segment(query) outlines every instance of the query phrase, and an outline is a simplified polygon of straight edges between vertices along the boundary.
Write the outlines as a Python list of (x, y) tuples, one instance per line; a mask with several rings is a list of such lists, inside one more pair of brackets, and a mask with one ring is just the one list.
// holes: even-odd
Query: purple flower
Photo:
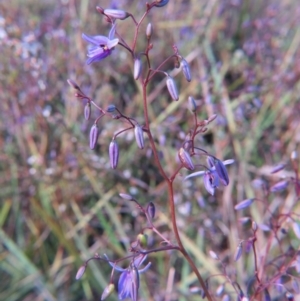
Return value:
[(90, 58), (87, 60), (87, 64), (90, 64), (94, 62), (103, 60), (105, 58), (110, 55), (115, 46), (119, 43), (119, 39), (114, 39), (115, 28), (115, 24), (114, 24), (111, 29), (108, 37), (102, 36), (101, 35), (95, 36), (89, 36), (83, 33), (81, 37), (91, 44), (88, 48), (88, 51), (87, 56)]
[[(128, 268), (124, 269), (116, 265), (109, 261), (109, 264), (116, 270), (122, 272), (119, 279), (118, 284), (118, 296), (119, 300), (123, 300), (130, 297), (132, 301), (137, 301), (138, 297), (139, 281), (139, 274), (143, 273), (149, 269), (151, 265), (150, 261), (143, 269), (137, 269), (144, 261), (147, 257), (147, 255), (139, 254), (141, 255), (136, 256)], [(106, 255), (104, 256), (108, 259)]]

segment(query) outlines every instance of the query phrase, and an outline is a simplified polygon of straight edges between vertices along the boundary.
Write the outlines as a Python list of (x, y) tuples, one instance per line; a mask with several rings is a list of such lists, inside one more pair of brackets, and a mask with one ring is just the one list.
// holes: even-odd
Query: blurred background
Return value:
[[(86, 42), (80, 37), (83, 32), (89, 35), (107, 35), (110, 27), (95, 9), (97, 5), (127, 10), (139, 18), (144, 11), (146, 1), (11, 0), (0, 2), (0, 272), (0, 300), (12, 301), (99, 300), (103, 290), (109, 281), (110, 267), (104, 263), (91, 261), (82, 279), (75, 281), (75, 275), (82, 263), (96, 253), (114, 258), (125, 256), (130, 243), (145, 225), (145, 220), (134, 206), (117, 196), (120, 192), (133, 194), (143, 205), (152, 200), (157, 208), (156, 226), (173, 240), (168, 215), (166, 187), (152, 159), (148, 141), (144, 150), (138, 150), (132, 131), (119, 136), (120, 158), (118, 169), (111, 170), (108, 157), (108, 146), (114, 132), (123, 128), (124, 124), (106, 117), (99, 122), (100, 136), (96, 150), (89, 150), (89, 130), (98, 114), (94, 109), (90, 121), (83, 119), (84, 103), (74, 97), (74, 91), (67, 83), (68, 78), (75, 80), (82, 90), (103, 108), (113, 103), (127, 115), (143, 123), (141, 88), (132, 75), (132, 61), (126, 50), (118, 46), (108, 58), (90, 66), (86, 65)], [(205, 277), (224, 273), (220, 265), (206, 254), (213, 249), (226, 263), (228, 275), (245, 291), (253, 272), (253, 253), (245, 248), (239, 261), (234, 263), (234, 254), (240, 241), (251, 237), (251, 225), (239, 223), (240, 218), (250, 216), (259, 224), (270, 225), (270, 215), (300, 212), (299, 200), (292, 180), (285, 191), (266, 195), (263, 191), (283, 179), (290, 180), (294, 175), (290, 155), (299, 151), (300, 133), (300, 6), (297, 0), (175, 0), (164, 7), (153, 9), (141, 28), (137, 48), (143, 51), (146, 44), (144, 32), (149, 21), (154, 29), (151, 59), (155, 67), (173, 52), (172, 45), (176, 45), (191, 67), (193, 79), (188, 85), (180, 72), (171, 62), (163, 69), (174, 76), (180, 91), (180, 101), (172, 102), (165, 86), (165, 76), (157, 74), (149, 87), (149, 111), (154, 135), (167, 173), (174, 171), (177, 165), (177, 152), (194, 122), (188, 108), (187, 97), (192, 94), (199, 107), (199, 119), (206, 119), (214, 114), (219, 115), (205, 135), (197, 138), (198, 145), (221, 159), (234, 159), (236, 163), (229, 167), (230, 185), (211, 196), (205, 191), (201, 177), (183, 182), (184, 170), (174, 184), (179, 226), (184, 244)], [(141, 279), (140, 300), (201, 300), (200, 295), (190, 295), (190, 287), (198, 285), (187, 263), (175, 252), (151, 255), (152, 268)], [(272, 230), (259, 232), (257, 244), (258, 258), (262, 258), (269, 242), (268, 262), (274, 260), (278, 268), (285, 265), (285, 252), (299, 249), (300, 228), (298, 219), (287, 219), (278, 225), (285, 230), (272, 240)], [(287, 289), (297, 295), (300, 259), (298, 255), (298, 272), (293, 268), (284, 281), (278, 276), (280, 291), (271, 280), (269, 291), (274, 300), (282, 300)], [(212, 277), (211, 292), (224, 284), (224, 291), (235, 301), (237, 296), (224, 277)], [(132, 40), (134, 27), (132, 21), (118, 21), (117, 32), (128, 41)], [(233, 209), (237, 202), (254, 197), (263, 200), (240, 212)], [(160, 245), (157, 237), (149, 232), (149, 248)], [(287, 164), (285, 169), (273, 175), (269, 172), (279, 163)], [(265, 269), (265, 278), (272, 277), (277, 271)], [(118, 300), (115, 293), (109, 300)], [(222, 300), (222, 293), (215, 300)]]

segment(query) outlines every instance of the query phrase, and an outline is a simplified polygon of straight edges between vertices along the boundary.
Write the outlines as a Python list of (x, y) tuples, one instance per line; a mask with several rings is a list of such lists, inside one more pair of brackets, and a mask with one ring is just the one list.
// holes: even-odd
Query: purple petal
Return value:
[(113, 24), (113, 25), (110, 31), (108, 36), (109, 40), (112, 40), (114, 37), (116, 29), (116, 24)]
[(131, 290), (132, 278), (131, 271), (129, 270), (127, 270), (121, 274), (119, 279), (118, 286), (118, 296), (120, 300), (126, 299), (127, 298), (131, 296)]
[(108, 49), (112, 49), (114, 47), (119, 43), (119, 39), (112, 39), (114, 40), (109, 40), (107, 43), (107, 45)]
[(109, 39), (107, 37), (99, 35), (97, 36), (90, 36), (83, 33), (82, 36), (82, 38), (86, 40), (88, 42), (92, 44), (99, 45), (97, 46), (102, 45), (106, 45), (108, 43)]

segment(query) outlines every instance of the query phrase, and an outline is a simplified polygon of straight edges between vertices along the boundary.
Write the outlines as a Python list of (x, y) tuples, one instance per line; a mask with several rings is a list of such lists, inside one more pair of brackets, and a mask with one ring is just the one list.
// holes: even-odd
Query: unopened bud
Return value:
[(189, 96), (188, 99), (188, 103), (189, 109), (192, 113), (196, 112), (197, 108), (197, 106), (195, 100), (192, 96)]
[(150, 202), (147, 206), (147, 212), (150, 218), (153, 219), (155, 216), (155, 210), (156, 212), (155, 207), (155, 206), (153, 202)]
[(224, 186), (227, 186), (229, 183), (229, 179), (227, 171), (225, 166), (221, 160), (216, 159), (215, 161), (215, 165), (216, 171), (220, 179)]
[(82, 277), (85, 272), (86, 268), (86, 265), (81, 266), (78, 270), (75, 278), (77, 279), (75, 280), (78, 280)]
[(98, 138), (99, 134), (99, 129), (97, 125), (98, 124), (94, 124), (91, 128), (90, 133), (90, 148), (93, 149), (94, 149), (97, 143)]
[(153, 29), (153, 28), (151, 23), (148, 23), (146, 30), (146, 35), (148, 39), (150, 39), (152, 35)]
[(242, 242), (240, 242), (237, 248), (234, 256), (234, 260), (235, 262), (239, 260), (242, 254)]
[(106, 112), (110, 113), (114, 113), (116, 109), (116, 106), (114, 105), (109, 105), (106, 110)]
[(114, 284), (112, 283), (110, 283), (104, 290), (101, 297), (101, 301), (104, 300), (114, 292), (115, 288)]
[(216, 291), (216, 296), (219, 296), (223, 293), (224, 289), (224, 285), (223, 284), (219, 285), (219, 286)]
[(213, 121), (217, 118), (217, 114), (214, 114), (208, 118), (207, 122), (209, 123)]
[(135, 58), (134, 61), (134, 79), (137, 80), (140, 76), (142, 68), (142, 66), (140, 58)]
[(116, 19), (123, 20), (129, 17), (129, 14), (126, 12), (122, 10), (114, 9), (104, 9), (104, 14), (109, 17), (112, 18)]
[(186, 80), (189, 82), (191, 81), (191, 73), (189, 65), (185, 59), (183, 57), (181, 61), (182, 71)]
[(118, 195), (124, 199), (131, 200), (134, 198), (132, 196), (127, 194), (121, 193)]
[(156, 0), (156, 4), (153, 5), (156, 7), (162, 7), (166, 5), (169, 1), (170, 0)]
[(209, 254), (212, 259), (219, 260), (219, 259), (218, 255), (213, 251), (211, 250), (210, 249)]
[(96, 6), (96, 9), (100, 14), (104, 14), (104, 9), (102, 7), (98, 6)]
[(298, 159), (298, 155), (297, 151), (294, 150), (291, 154), (291, 159), (293, 160), (297, 160)]
[(80, 87), (76, 84), (76, 82), (71, 79), (68, 79), (67, 81), (69, 85), (75, 89), (80, 91)]
[(116, 140), (112, 140), (109, 146), (109, 155), (111, 168), (116, 169), (118, 164), (119, 156), (119, 148), (117, 143)]
[(143, 131), (141, 127), (142, 126), (136, 125), (134, 130), (135, 134), (135, 138), (138, 146), (141, 150), (142, 149), (144, 148), (144, 138)]
[(247, 199), (242, 201), (236, 205), (235, 204), (235, 208), (234, 206), (235, 210), (241, 210), (247, 208), (253, 203), (255, 199)]
[(293, 222), (293, 230), (297, 238), (300, 239), (300, 227), (299, 223), (295, 222)]
[(256, 222), (254, 221), (252, 221), (252, 229), (254, 232), (258, 230), (257, 229), (258, 227)]
[(169, 93), (173, 100), (178, 101), (179, 97), (177, 88), (176, 84), (174, 80), (171, 76), (168, 75), (167, 81), (166, 82)]
[(286, 189), (289, 183), (288, 181), (281, 181), (271, 187), (270, 190), (272, 192), (278, 192), (283, 190)]
[(183, 166), (189, 170), (194, 170), (194, 165), (191, 158), (190, 154), (182, 147), (179, 149), (178, 156)]
[(278, 164), (278, 165), (274, 167), (271, 171), (271, 175), (272, 174), (276, 173), (284, 169), (286, 165), (287, 164)]
[(84, 110), (84, 114), (85, 120), (89, 120), (91, 113), (91, 105), (89, 101), (85, 106)]

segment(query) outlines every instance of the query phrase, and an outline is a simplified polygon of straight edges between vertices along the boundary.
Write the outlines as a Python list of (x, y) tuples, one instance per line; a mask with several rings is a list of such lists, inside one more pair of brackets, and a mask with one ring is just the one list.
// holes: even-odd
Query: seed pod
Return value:
[(104, 300), (114, 292), (115, 288), (114, 284), (112, 283), (110, 283), (104, 290), (101, 296), (101, 301)]
[(153, 219), (155, 216), (155, 210), (156, 212), (155, 207), (155, 206), (153, 202), (150, 202), (147, 206), (147, 212), (150, 218)]
[(188, 103), (189, 109), (192, 113), (196, 112), (197, 108), (197, 106), (195, 100), (192, 96), (189, 96), (188, 99)]
[(128, 13), (122, 10), (114, 9), (104, 9), (104, 14), (109, 17), (116, 19), (122, 20), (127, 19), (125, 18), (129, 17), (129, 14)]
[(109, 146), (109, 155), (111, 168), (116, 169), (117, 165), (118, 165), (119, 155), (119, 148), (117, 143), (116, 140), (112, 140)]
[(190, 82), (191, 80), (191, 73), (189, 65), (185, 59), (183, 57), (181, 61), (182, 71), (184, 76), (187, 81)]
[(99, 134), (99, 130), (97, 124), (95, 124), (91, 127), (90, 134), (90, 148), (93, 149), (94, 149), (97, 143), (98, 138)]
[(221, 160), (216, 159), (215, 161), (215, 165), (216, 171), (220, 179), (224, 186), (227, 186), (229, 183), (229, 179), (227, 171), (225, 166)]
[(190, 154), (182, 147), (179, 149), (178, 156), (179, 158), (184, 167), (191, 171), (194, 170), (194, 165), (191, 158)]
[(178, 101), (179, 97), (177, 88), (176, 84), (174, 80), (171, 76), (168, 75), (167, 80), (166, 82), (169, 93), (173, 100)]
[(86, 265), (81, 266), (78, 270), (75, 278), (77, 279), (75, 280), (78, 280), (82, 277), (85, 272), (86, 268)]
[(134, 61), (134, 79), (137, 80), (140, 76), (142, 70), (142, 66), (140, 58), (135, 58)]
[(155, 4), (152, 6), (158, 7), (162, 7), (166, 5), (169, 1), (170, 0), (156, 0), (156, 4)]
[(89, 101), (85, 106), (84, 110), (84, 114), (85, 120), (89, 120), (91, 113), (91, 105)]
[(149, 22), (146, 29), (146, 33), (147, 39), (150, 39), (152, 35), (153, 29), (151, 22), (150, 24)]
[(144, 148), (144, 138), (143, 131), (141, 127), (142, 126), (136, 125), (134, 130), (135, 134), (135, 138), (138, 146), (141, 150), (142, 149)]
[(245, 200), (244, 200), (239, 203), (234, 207), (236, 211), (237, 210), (241, 210), (244, 209), (248, 207), (253, 203), (255, 199), (247, 199)]

